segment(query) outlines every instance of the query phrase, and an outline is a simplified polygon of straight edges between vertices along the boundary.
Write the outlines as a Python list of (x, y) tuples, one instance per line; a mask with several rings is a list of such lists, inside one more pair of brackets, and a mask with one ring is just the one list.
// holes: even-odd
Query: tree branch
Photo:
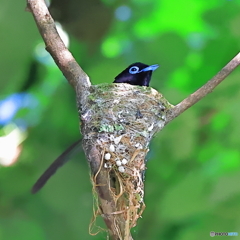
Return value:
[[(122, 239), (127, 240), (132, 240), (130, 229), (135, 226), (145, 207), (143, 199), (144, 195), (144, 185), (145, 157), (148, 151), (149, 143), (155, 133), (161, 129), (168, 123), (197, 102), (209, 93), (235, 69), (240, 63), (240, 53), (235, 57), (214, 77), (202, 87), (181, 102), (175, 106), (169, 104), (165, 98), (154, 89), (126, 84), (103, 84), (92, 87), (87, 75), (80, 67), (64, 44), (57, 32), (54, 22), (46, 6), (44, 0), (27, 0), (28, 8), (32, 13), (42, 37), (46, 45), (46, 49), (52, 56), (54, 60), (68, 81), (75, 89), (77, 96), (77, 100), (80, 111), (81, 125), (81, 130), (83, 134), (83, 148), (88, 159), (92, 174), (91, 176), (94, 186), (94, 191), (98, 193), (99, 203), (96, 213), (100, 212), (108, 228), (111, 239), (116, 240)], [(145, 117), (141, 118), (136, 117), (139, 111), (139, 108)], [(64, 163), (61, 159), (59, 163)], [(89, 90), (91, 86), (91, 95)]]
[(54, 21), (49, 12), (44, 0), (27, 0), (27, 10), (31, 11), (34, 17), (36, 23), (38, 27), (40, 33), (44, 41), (46, 46), (46, 50), (50, 53), (54, 60), (57, 65), (70, 84), (73, 86), (79, 98), (81, 104), (83, 100), (81, 98), (83, 91), (87, 91), (91, 84), (87, 75), (81, 68), (73, 57), (72, 55), (66, 47), (59, 35), (56, 28)]
[(212, 92), (214, 88), (224, 80), (239, 64), (240, 66), (240, 53), (238, 53), (226, 66), (222, 68), (222, 70), (204, 85), (177, 105), (168, 112), (166, 124), (174, 119), (190, 107), (192, 106), (208, 94)]

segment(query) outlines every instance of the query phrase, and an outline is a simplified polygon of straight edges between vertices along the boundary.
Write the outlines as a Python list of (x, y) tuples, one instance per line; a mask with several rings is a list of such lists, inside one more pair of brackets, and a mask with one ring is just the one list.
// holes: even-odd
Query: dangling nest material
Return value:
[(146, 87), (133, 86), (128, 84), (101, 84), (103, 85), (91, 86), (90, 93), (86, 98), (86, 108), (81, 110), (82, 114), (81, 116), (82, 124), (81, 129), (84, 137), (83, 146), (91, 167), (93, 186), (99, 197), (98, 212), (100, 211), (107, 225), (110, 235), (114, 239), (119, 239), (128, 240), (132, 238), (129, 230), (137, 224), (137, 219), (141, 216), (145, 206), (143, 199), (144, 195), (144, 184), (145, 158), (148, 151), (149, 142), (155, 133), (164, 127), (166, 117), (166, 113), (172, 106), (165, 99), (162, 95), (152, 88)]

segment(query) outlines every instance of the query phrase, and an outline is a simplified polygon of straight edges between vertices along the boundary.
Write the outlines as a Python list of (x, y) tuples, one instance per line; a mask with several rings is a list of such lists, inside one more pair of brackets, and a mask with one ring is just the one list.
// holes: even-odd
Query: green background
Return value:
[[(18, 126), (24, 125), (24, 132), (27, 136), (21, 145), (20, 155), (14, 164), (0, 167), (0, 240), (51, 240), (106, 239), (105, 231), (93, 237), (88, 234), (88, 228), (92, 215), (92, 189), (89, 178), (89, 169), (84, 155), (80, 152), (55, 175), (39, 193), (32, 195), (30, 190), (35, 181), (57, 156), (76, 140), (80, 138), (79, 123), (74, 91), (64, 78), (44, 49), (41, 38), (31, 14), (25, 11), (26, 1), (16, 1), (0, 0), (0, 100), (3, 101), (14, 94), (29, 94), (31, 104), (20, 107), (9, 121), (1, 124), (1, 136), (4, 136), (3, 127), (10, 123), (14, 123)], [(205, 83), (239, 52), (240, 44), (240, 0), (234, 0), (136, 0), (126, 1), (104, 0), (100, 1), (92, 0), (87, 5), (85, 1), (69, 1), (65, 13), (60, 17), (70, 35), (70, 49), (83, 69), (90, 77), (93, 84), (111, 83), (116, 75), (130, 64), (139, 61), (148, 64), (160, 64), (160, 68), (154, 73), (150, 85), (159, 91), (173, 104), (178, 103)], [(145, 186), (145, 197), (146, 209), (133, 232), (134, 240), (201, 240), (210, 238), (209, 231), (222, 232), (240, 232), (240, 112), (239, 108), (240, 96), (240, 68), (238, 68), (209, 95), (188, 110), (164, 128), (152, 141), (148, 158)], [(102, 219), (97, 222), (103, 227)], [(0, 144), (0, 153), (4, 149)]]

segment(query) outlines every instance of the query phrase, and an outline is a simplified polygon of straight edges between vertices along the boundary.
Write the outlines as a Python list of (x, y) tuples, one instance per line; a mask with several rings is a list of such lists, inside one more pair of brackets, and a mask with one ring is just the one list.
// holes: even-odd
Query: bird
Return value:
[[(140, 62), (136, 62), (128, 66), (128, 67), (115, 77), (114, 83), (127, 83), (133, 85), (146, 86), (148, 87), (151, 79), (152, 73), (155, 70), (160, 66), (158, 64), (152, 65), (148, 65)], [(32, 188), (31, 192), (34, 194), (38, 192), (46, 183), (53, 174), (63, 165), (67, 162), (70, 158), (71, 153), (75, 150), (78, 149), (81, 143), (81, 140), (79, 140), (74, 143), (59, 156), (49, 167), (40, 177), (36, 182)]]
[(152, 73), (152, 72), (156, 70), (159, 66), (158, 64), (150, 65), (145, 64), (140, 62), (136, 62), (128, 66), (128, 67), (115, 77), (115, 79), (113, 83), (127, 83), (132, 85), (147, 86), (148, 88), (151, 79)]

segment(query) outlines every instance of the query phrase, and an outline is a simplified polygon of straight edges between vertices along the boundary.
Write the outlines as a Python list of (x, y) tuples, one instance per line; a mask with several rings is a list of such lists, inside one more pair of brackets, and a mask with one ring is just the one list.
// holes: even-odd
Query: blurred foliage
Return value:
[[(0, 240), (24, 240), (107, 239), (104, 232), (94, 237), (88, 234), (88, 227), (92, 214), (92, 197), (88, 166), (83, 153), (79, 153), (51, 179), (38, 195), (30, 195), (31, 186), (40, 175), (63, 150), (80, 137), (78, 116), (74, 92), (45, 50), (40, 36), (31, 14), (24, 11), (26, 4), (23, 0), (15, 1), (14, 6), (11, 1), (3, 0), (0, 3), (1, 74), (0, 87), (0, 122), (1, 126), (0, 153), (6, 152), (14, 154), (16, 150), (15, 163), (0, 167)], [(209, 1), (191, 0), (168, 1), (164, 0), (135, 0), (123, 1), (113, 0), (91, 1), (85, 5), (80, 1), (72, 1), (67, 2), (66, 14), (60, 15), (59, 19), (70, 33), (70, 49), (82, 67), (89, 75), (93, 83), (112, 82), (115, 76), (132, 62), (140, 61), (149, 64), (160, 64), (160, 68), (153, 74), (151, 86), (164, 94), (171, 103), (176, 104), (205, 83), (212, 77), (240, 50), (240, 0), (213, 0)], [(240, 232), (240, 113), (239, 109), (240, 93), (240, 69), (238, 68), (208, 96), (177, 118), (158, 134), (152, 142), (147, 164), (145, 201), (148, 206), (133, 233), (134, 239), (169, 240), (200, 240), (208, 238), (210, 231), (223, 232)], [(19, 141), (18, 145), (9, 134), (14, 127), (8, 128), (10, 123), (21, 132), (14, 132)], [(78, 12), (86, 12), (83, 18), (78, 18), (72, 27), (69, 21), (73, 21)], [(59, 7), (58, 14), (65, 10), (60, 1), (55, 8)], [(101, 20), (105, 10), (108, 17)], [(96, 24), (90, 24), (92, 15)], [(104, 226), (100, 218), (99, 225)], [(80, 7), (75, 7), (77, 2)]]

